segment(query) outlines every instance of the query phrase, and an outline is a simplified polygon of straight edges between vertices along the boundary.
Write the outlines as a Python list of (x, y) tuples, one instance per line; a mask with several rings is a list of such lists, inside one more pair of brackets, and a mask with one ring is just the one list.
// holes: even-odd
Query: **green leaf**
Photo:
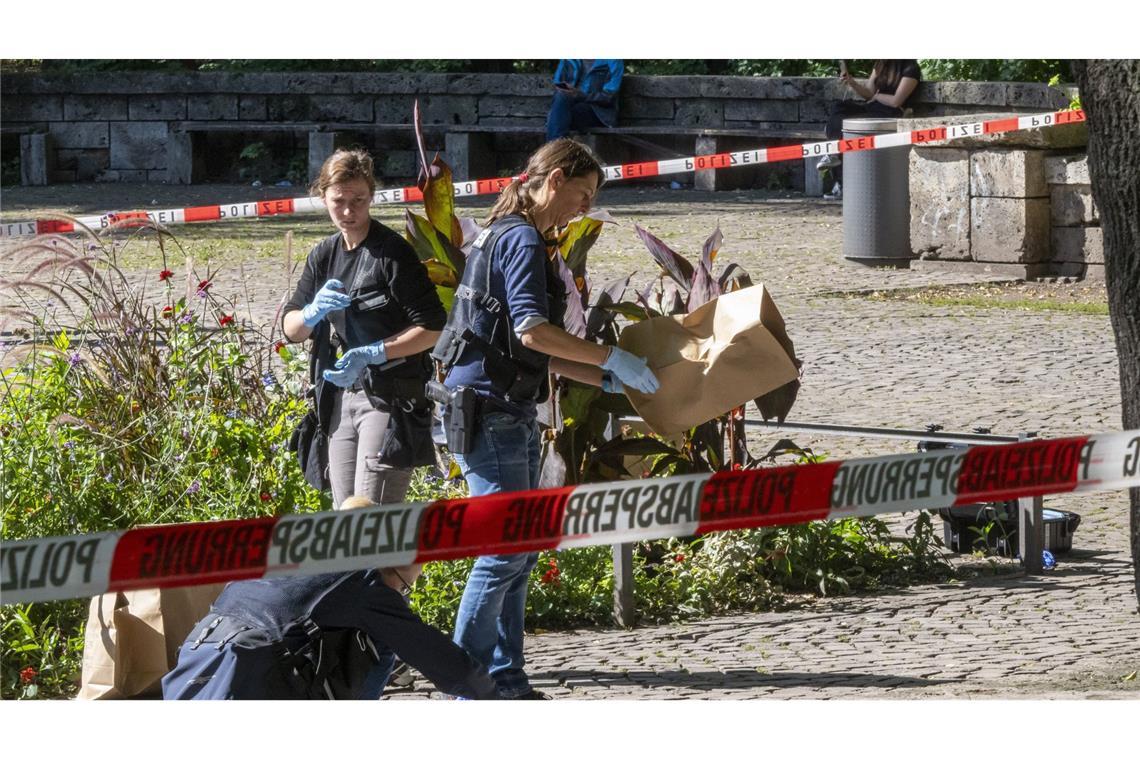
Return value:
[(592, 402), (601, 394), (601, 390), (596, 387), (576, 382), (571, 382), (568, 389), (560, 399), (560, 405), (564, 426), (570, 427), (586, 419)]

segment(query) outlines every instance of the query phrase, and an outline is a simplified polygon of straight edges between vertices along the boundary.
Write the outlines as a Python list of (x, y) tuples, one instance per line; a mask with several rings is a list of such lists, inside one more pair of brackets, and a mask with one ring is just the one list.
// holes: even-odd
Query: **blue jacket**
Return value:
[(594, 59), (588, 68), (584, 66), (585, 59), (564, 59), (559, 62), (552, 81), (568, 84), (583, 92), (585, 102), (589, 104), (596, 115), (607, 126), (612, 127), (617, 125), (617, 98), (624, 70), (623, 60), (617, 59)]
[(179, 650), (178, 663), (162, 680), (164, 699), (236, 699), (377, 698), (391, 669), (395, 655), (416, 668), (444, 692), (470, 698), (497, 698), (497, 687), (487, 674), (460, 648), (413, 613), (399, 594), (384, 584), (378, 570), (231, 582)]

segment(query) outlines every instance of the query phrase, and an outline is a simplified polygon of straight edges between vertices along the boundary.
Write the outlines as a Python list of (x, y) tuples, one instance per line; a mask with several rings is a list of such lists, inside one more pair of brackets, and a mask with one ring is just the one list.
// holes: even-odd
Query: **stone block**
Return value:
[(63, 119), (63, 96), (29, 95), (10, 95), (5, 93), (3, 99), (3, 119), (4, 123), (39, 121), (58, 121)]
[(1039, 109), (1043, 111), (1056, 110), (1067, 108), (1071, 98), (1069, 90), (1051, 86), (1043, 83), (1017, 82), (1005, 83), (1006, 91), (1006, 101), (1009, 107), (1027, 109)]
[(161, 122), (119, 122), (110, 124), (110, 167), (117, 170), (144, 170), (165, 168), (168, 134), (167, 124)]
[(970, 193), (976, 197), (1010, 197), (1017, 198), (1044, 197), (1048, 195), (1043, 166), (1044, 152), (1039, 150), (1007, 149), (987, 149), (973, 151), (970, 156)]
[(128, 99), (124, 96), (77, 95), (65, 97), (63, 103), (63, 118), (67, 121), (122, 121), (128, 119)]
[(478, 114), (480, 121), (486, 117), (538, 117), (545, 118), (549, 109), (551, 101), (550, 97), (534, 97), (489, 95), (478, 99)]
[(47, 134), (42, 133), (20, 134), (20, 161), (21, 185), (39, 186), (48, 184), (50, 173), (55, 160), (55, 152), (54, 147)]
[[(1087, 127), (1083, 122), (1025, 130), (960, 137), (940, 145), (950, 148), (970, 148), (1000, 146), (1009, 147), (1057, 149), (1087, 146)], [(1010, 112), (978, 112), (953, 115), (942, 115), (898, 120), (899, 131), (928, 129), (934, 127), (956, 125), (1012, 118), (1024, 115)]]
[(129, 98), (129, 118), (133, 121), (164, 120), (182, 120), (187, 118), (186, 98), (182, 96), (150, 95), (142, 95)]
[(191, 184), (193, 180), (193, 142), (191, 133), (179, 131), (172, 131), (168, 134), (166, 146), (166, 175), (163, 179), (169, 184)]
[(909, 160), (910, 241), (913, 253), (923, 259), (968, 260), (970, 256), (970, 169), (969, 151), (964, 150), (940, 150), (924, 148), (913, 148)]
[(147, 174), (146, 170), (120, 170), (108, 169), (98, 174), (94, 179), (95, 182), (102, 182), (115, 183), (119, 182), (130, 183), (142, 183), (146, 181)]
[(963, 104), (973, 106), (992, 106), (1003, 107), (1007, 105), (1008, 90), (1005, 83), (983, 82), (940, 81), (940, 82), (923, 82), (916, 94), (916, 100), (946, 104)]
[(376, 123), (387, 124), (409, 124), (413, 123), (414, 96), (404, 95), (385, 94), (374, 98), (374, 114)]
[(245, 121), (262, 121), (267, 119), (267, 98), (263, 95), (241, 95), (238, 101), (238, 119)]
[(227, 94), (217, 94), (213, 95), (192, 95), (187, 97), (187, 115), (190, 120), (212, 121), (217, 120), (234, 120), (238, 118), (239, 110), (239, 96)]
[(104, 148), (109, 147), (109, 130), (107, 122), (57, 122), (49, 125), (49, 135), (57, 148), (64, 149)]
[(47, 184), (70, 184), (76, 182), (76, 172), (73, 170), (54, 169), (49, 171)]
[(167, 171), (163, 169), (164, 170), (148, 170), (146, 173), (146, 182), (149, 184), (165, 184), (167, 181)]
[(445, 77), (445, 85), (441, 87), (437, 86), (435, 81), (425, 82), (426, 87), (421, 87), (420, 92), (443, 92), (462, 95), (484, 95), (541, 97), (549, 100), (552, 94), (551, 76), (544, 74), (505, 74), (473, 73), (467, 74), (433, 75), (437, 77)]
[(1052, 227), (1052, 245), (1051, 260), (1055, 262), (1076, 262), (1090, 264), (1104, 264), (1103, 237), (1101, 227)]
[(971, 224), (970, 250), (973, 261), (1008, 263), (1037, 263), (1047, 259), (1050, 241), (1049, 202), (1047, 198), (982, 198), (971, 198), (970, 216)]
[(1093, 198), (1090, 185), (1052, 185), (1050, 198), (1051, 222), (1054, 227), (1071, 227), (1082, 226), (1099, 223), (1099, 214)]
[(1046, 182), (1050, 184), (1063, 185), (1071, 184), (1080, 185), (1089, 185), (1090, 181), (1087, 157), (1087, 152), (1077, 154), (1046, 156), (1044, 164)]
[(731, 122), (743, 121), (747, 122), (758, 121), (799, 121), (799, 104), (794, 101), (729, 101), (724, 104), (724, 119), (727, 126), (731, 126)]
[(420, 98), (421, 119), (424, 125), (459, 125), (463, 124), (473, 125), (478, 123), (478, 98), (473, 96), (444, 96), (433, 95)]
[(445, 136), (445, 148), (443, 160), (452, 168), (454, 180), (461, 181), (479, 179), (496, 176), (497, 168), (495, 164), (496, 153), (493, 149), (492, 136), (486, 133), (469, 133), (447, 132)]
[(316, 181), (320, 174), (321, 169), (325, 161), (335, 151), (335, 132), (309, 132), (308, 137), (308, 161), (307, 172), (308, 180), (311, 184)]
[(310, 99), (308, 95), (292, 94), (276, 95), (267, 96), (267, 121), (273, 122), (308, 121), (310, 117)]
[(408, 178), (417, 176), (418, 166), (418, 159), (416, 151), (406, 150), (395, 150), (386, 152), (381, 163), (380, 173), (383, 178)]
[(74, 171), (76, 180), (81, 182), (94, 180), (109, 164), (109, 149), (82, 149), (78, 150), (57, 150), (57, 158), (58, 168)]
[(372, 98), (353, 95), (314, 95), (310, 100), (309, 116), (313, 121), (322, 122), (346, 123), (359, 122), (373, 122)]
[(628, 120), (659, 119), (673, 121), (675, 110), (674, 100), (670, 98), (656, 98), (633, 96), (628, 96), (623, 93), (619, 102), (620, 114), (623, 121)]
[(321, 95), (349, 95), (353, 93), (353, 75), (349, 73), (303, 72), (286, 72), (284, 80), (284, 87), (283, 91), (302, 94)]
[(715, 128), (724, 126), (725, 118), (724, 112), (725, 104), (723, 100), (711, 100), (682, 101), (677, 104), (674, 120), (676, 125), (680, 127), (710, 127)]
[[(694, 171), (693, 178), (694, 188), (698, 190), (713, 191), (718, 189), (717, 169)], [(718, 153), (718, 141), (716, 137), (703, 135), (696, 137), (694, 151), (695, 155), (709, 155)]]

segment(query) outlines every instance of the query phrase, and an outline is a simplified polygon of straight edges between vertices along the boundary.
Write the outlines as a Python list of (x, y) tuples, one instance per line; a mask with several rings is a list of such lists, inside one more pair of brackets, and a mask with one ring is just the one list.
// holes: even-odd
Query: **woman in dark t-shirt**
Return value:
[[(833, 103), (830, 108), (825, 137), (829, 140), (839, 139), (842, 135), (843, 119), (862, 116), (885, 118), (902, 117), (904, 106), (921, 81), (921, 71), (917, 61), (912, 59), (882, 59), (876, 61), (864, 86), (844, 69), (840, 77), (842, 83), (862, 100), (846, 100)], [(841, 155), (830, 155), (823, 158), (816, 167), (821, 171), (830, 170), (835, 180), (835, 188), (829, 198), (841, 198)]]

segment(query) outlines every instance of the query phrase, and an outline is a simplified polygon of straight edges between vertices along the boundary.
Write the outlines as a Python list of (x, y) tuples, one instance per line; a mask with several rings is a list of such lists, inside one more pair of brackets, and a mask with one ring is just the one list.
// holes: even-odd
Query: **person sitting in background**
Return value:
[[(914, 92), (921, 80), (921, 71), (916, 59), (876, 60), (866, 84), (861, 84), (842, 66), (840, 81), (862, 100), (847, 100), (831, 103), (826, 129), (826, 140), (836, 140), (843, 136), (843, 119), (863, 116), (885, 118), (897, 118), (902, 116), (905, 103)], [(833, 191), (827, 198), (832, 199), (841, 199), (841, 155), (827, 155), (819, 163), (816, 168), (821, 171), (830, 170), (835, 180)]]
[[(445, 693), (471, 699), (497, 699), (498, 688), (485, 670), (441, 632), (424, 622), (409, 608), (404, 596), (419, 575), (421, 565), (242, 581), (228, 584), (179, 649), (177, 665), (161, 680), (164, 700), (274, 699), (378, 699), (389, 678), (396, 656), (421, 672)], [(366, 498), (351, 497), (341, 507), (376, 506)]]
[(617, 97), (624, 70), (623, 61), (615, 59), (565, 59), (560, 61), (553, 77), (554, 95), (547, 121), (546, 140), (551, 141), (575, 131), (601, 126), (612, 127), (617, 124)]

